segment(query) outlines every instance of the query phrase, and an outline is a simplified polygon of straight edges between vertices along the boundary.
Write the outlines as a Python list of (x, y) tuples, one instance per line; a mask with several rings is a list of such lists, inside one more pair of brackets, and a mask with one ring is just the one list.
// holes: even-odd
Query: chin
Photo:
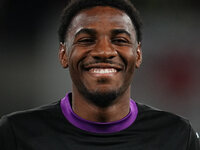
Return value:
[(103, 91), (100, 92), (100, 91), (96, 92), (91, 92), (85, 93), (85, 97), (92, 103), (97, 106), (100, 107), (104, 108), (109, 106), (112, 105), (112, 104), (116, 99), (118, 96), (117, 92), (115, 91), (111, 91), (107, 92)]
[(98, 107), (104, 108), (107, 107), (111, 106), (117, 98), (118, 97), (122, 94), (123, 94), (125, 90), (120, 89), (122, 88), (116, 89), (111, 89), (107, 87), (106, 89), (106, 87), (102, 87), (94, 90), (90, 90), (84, 87), (85, 88), (80, 89), (79, 87), (79, 92), (91, 103), (97, 106)]

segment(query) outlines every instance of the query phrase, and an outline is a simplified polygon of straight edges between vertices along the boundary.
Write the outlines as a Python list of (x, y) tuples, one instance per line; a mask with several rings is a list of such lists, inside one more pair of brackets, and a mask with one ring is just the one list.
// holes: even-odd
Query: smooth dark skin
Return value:
[[(135, 29), (129, 17), (123, 12), (117, 9), (109, 7), (99, 6), (82, 11), (72, 20), (70, 28), (67, 34), (67, 39), (65, 44), (60, 43), (59, 58), (61, 63), (64, 68), (69, 68), (70, 74), (73, 82), (72, 85), (72, 109), (77, 115), (89, 121), (104, 122), (110, 122), (119, 120), (125, 117), (129, 113), (131, 81), (132, 81), (134, 70), (139, 67), (142, 61), (141, 45), (137, 42)], [(119, 97), (117, 97), (111, 105), (107, 107), (99, 107), (89, 101), (79, 92), (78, 87), (82, 87), (83, 84), (90, 92), (98, 91), (102, 93), (121, 89), (122, 93)], [(112, 68), (117, 69), (118, 72), (106, 74), (99, 74), (91, 73), (87, 68)], [(104, 63), (93, 64), (97, 60), (109, 60), (114, 64)], [(87, 65), (88, 63), (92, 63), (92, 65)]]

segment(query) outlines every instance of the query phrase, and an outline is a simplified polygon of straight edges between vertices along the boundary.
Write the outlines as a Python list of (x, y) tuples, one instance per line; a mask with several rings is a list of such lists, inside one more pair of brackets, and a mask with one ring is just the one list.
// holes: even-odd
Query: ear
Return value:
[(136, 68), (139, 68), (142, 62), (142, 53), (141, 46), (141, 42), (139, 42), (138, 45), (136, 52), (137, 55), (136, 60)]
[(63, 68), (67, 68), (68, 66), (68, 58), (66, 50), (66, 46), (65, 43), (60, 43), (59, 50), (59, 59), (61, 64)]

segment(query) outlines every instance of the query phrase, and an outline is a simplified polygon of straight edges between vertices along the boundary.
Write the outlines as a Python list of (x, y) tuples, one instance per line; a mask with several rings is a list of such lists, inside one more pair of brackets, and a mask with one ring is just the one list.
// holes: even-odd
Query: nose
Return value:
[(117, 56), (117, 51), (113, 48), (112, 44), (108, 38), (104, 37), (99, 40), (97, 42), (94, 48), (91, 52), (92, 57), (95, 59), (111, 59)]

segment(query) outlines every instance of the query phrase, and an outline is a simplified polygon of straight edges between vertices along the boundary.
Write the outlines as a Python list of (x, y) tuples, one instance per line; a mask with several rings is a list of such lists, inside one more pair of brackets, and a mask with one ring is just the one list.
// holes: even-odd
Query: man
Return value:
[(199, 150), (199, 142), (194, 131), (188, 121), (180, 117), (164, 111), (156, 110), (145, 105), (134, 102), (130, 97), (131, 82), (135, 68), (139, 68), (142, 61), (141, 42), (140, 20), (137, 12), (133, 5), (127, 0), (75, 0), (68, 5), (64, 11), (59, 31), (60, 43), (59, 58), (63, 67), (69, 69), (72, 80), (72, 93), (69, 92), (62, 100), (39, 108), (11, 114), (5, 116), (1, 119), (0, 126), (0, 146), (2, 150), (13, 150), (17, 149), (24, 150), (87, 150), (91, 149), (102, 150), (112, 150), (116, 149), (125, 150)]

